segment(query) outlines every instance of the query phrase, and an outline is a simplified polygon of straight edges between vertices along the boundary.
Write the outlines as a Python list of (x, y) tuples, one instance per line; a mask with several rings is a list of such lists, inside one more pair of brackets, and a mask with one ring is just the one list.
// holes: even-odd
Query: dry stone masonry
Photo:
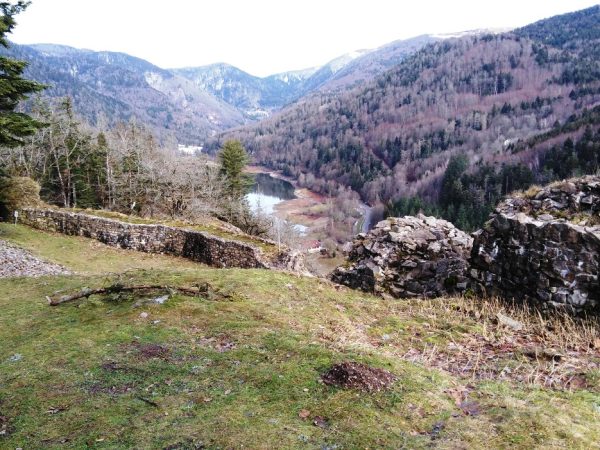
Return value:
[(472, 243), (471, 237), (444, 220), (418, 215), (417, 217), (391, 218), (378, 223), (368, 234), (362, 233), (358, 235), (347, 249), (348, 265), (339, 267), (331, 274), (332, 281), (369, 292), (391, 295), (398, 298), (411, 297), (432, 297), (462, 292), (469, 286), (467, 262)]
[(38, 229), (91, 238), (112, 246), (151, 253), (160, 253), (183, 257), (217, 267), (260, 268), (276, 268), (296, 270), (303, 270), (302, 258), (293, 252), (285, 251), (280, 254), (267, 254), (258, 247), (245, 242), (220, 238), (205, 232), (154, 224), (134, 224), (86, 214), (54, 209), (30, 209), (22, 209), (19, 219), (21, 223)]
[(543, 189), (532, 189), (523, 195), (507, 199), (497, 207), (489, 222), (475, 234), (471, 260), (472, 267), (471, 274), (487, 294), (499, 294), (506, 298), (530, 301), (540, 306), (552, 306), (575, 312), (588, 311), (598, 314), (600, 306), (600, 289), (598, 278), (600, 243), (600, 176), (589, 176), (551, 185)]

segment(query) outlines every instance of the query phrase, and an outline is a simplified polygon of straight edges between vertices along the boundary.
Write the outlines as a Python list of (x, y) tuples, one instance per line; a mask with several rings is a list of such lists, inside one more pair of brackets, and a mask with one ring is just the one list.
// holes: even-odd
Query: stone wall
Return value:
[(61, 210), (28, 208), (20, 211), (19, 221), (34, 228), (95, 239), (111, 246), (151, 253), (158, 253), (184, 257), (191, 260), (218, 267), (261, 268), (291, 268), (296, 269), (301, 265), (296, 254), (286, 251), (280, 254), (267, 255), (259, 248), (248, 243), (225, 239), (203, 232), (161, 225), (147, 224), (133, 224), (106, 218)]
[(482, 230), (476, 231), (471, 257), (471, 276), (478, 281), (480, 289), (490, 295), (500, 295), (505, 298), (529, 301), (540, 306), (550, 306), (577, 312), (588, 311), (594, 313), (600, 312), (600, 288), (598, 277), (600, 246), (600, 176), (583, 178), (555, 184), (542, 189), (533, 189), (523, 195), (507, 199), (498, 206)]
[(463, 292), (468, 286), (468, 258), (471, 248), (472, 240), (469, 235), (459, 230), (447, 221), (421, 215), (416, 217), (390, 218), (378, 223), (369, 233), (360, 233), (347, 249), (348, 264), (337, 268), (330, 276), (332, 281), (369, 292), (380, 294), (386, 294), (401, 298), (410, 297), (432, 297)]

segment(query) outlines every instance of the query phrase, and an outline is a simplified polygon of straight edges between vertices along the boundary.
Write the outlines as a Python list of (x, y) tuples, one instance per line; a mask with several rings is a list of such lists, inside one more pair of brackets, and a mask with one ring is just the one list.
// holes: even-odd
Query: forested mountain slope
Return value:
[(370, 81), (399, 63), (404, 59), (424, 47), (426, 45), (442, 39), (429, 35), (422, 35), (410, 39), (402, 40), (398, 40), (380, 47), (372, 51), (367, 52), (349, 62), (341, 69), (333, 74), (328, 81), (319, 87), (320, 92), (333, 91), (355, 86), (365, 82)]
[(27, 76), (50, 86), (42, 95), (53, 98), (68, 96), (72, 97), (76, 112), (93, 125), (103, 122), (109, 125), (134, 118), (139, 122), (149, 126), (157, 136), (173, 135), (181, 142), (197, 143), (214, 133), (245, 122), (241, 113), (226, 103), (199, 89), (190, 81), (151, 64), (144, 60), (121, 53), (97, 52), (50, 44), (24, 46), (13, 44), (8, 51), (15, 58), (28, 61)]
[(321, 66), (302, 70), (286, 72), (265, 77), (257, 77), (228, 64), (221, 63), (198, 67), (171, 69), (172, 72), (188, 79), (201, 89), (206, 91), (235, 107), (250, 118), (262, 118), (290, 103), (315, 91), (323, 91), (342, 90), (362, 82), (371, 80), (419, 49), (429, 43), (440, 39), (424, 35), (418, 37), (394, 42), (373, 50), (362, 50), (341, 55)]
[[(600, 102), (600, 86), (595, 53), (598, 47), (600, 7), (593, 7), (581, 12), (555, 17), (508, 34), (475, 36), (438, 42), (428, 45), (371, 83), (340, 94), (326, 94), (302, 100), (269, 120), (221, 136), (241, 139), (253, 153), (258, 162), (284, 171), (314, 189), (325, 191), (333, 184), (338, 183), (357, 189), (368, 202), (396, 201), (417, 196), (430, 202), (438, 202), (440, 186), (450, 158), (454, 155), (463, 155), (465, 162), (458, 176), (465, 171), (474, 174), (484, 169), (497, 176), (503, 167), (516, 168), (507, 172), (509, 177), (522, 171), (537, 176), (546, 171), (545, 158), (549, 149), (569, 136), (577, 138), (588, 125), (597, 127), (597, 117), (588, 110)], [(509, 182), (493, 185), (496, 192), (487, 192), (487, 186), (461, 186), (465, 190), (477, 190), (472, 198), (483, 204), (486, 198), (523, 183)], [(546, 133), (547, 138), (525, 141)]]
[(161, 137), (174, 136), (179, 142), (199, 145), (215, 133), (265, 117), (303, 96), (319, 89), (333, 89), (328, 83), (334, 81), (336, 90), (345, 89), (349, 83), (370, 79), (383, 72), (385, 67), (399, 62), (434, 38), (424, 36), (397, 42), (372, 51), (356, 52), (339, 57), (320, 67), (277, 74), (262, 78), (251, 75), (233, 66), (222, 63), (202, 67), (165, 70), (141, 59), (123, 53), (91, 51), (53, 44), (19, 45), (13, 44), (10, 49), (1, 52), (29, 62), (26, 76), (50, 86), (42, 95), (52, 98), (72, 96), (76, 112), (92, 125), (106, 124), (110, 125), (132, 119), (150, 127), (155, 134)]

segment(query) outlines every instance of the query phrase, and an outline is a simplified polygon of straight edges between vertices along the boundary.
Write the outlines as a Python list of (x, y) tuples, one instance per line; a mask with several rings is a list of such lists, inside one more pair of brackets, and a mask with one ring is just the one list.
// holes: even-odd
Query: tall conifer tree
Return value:
[[(24, 113), (15, 111), (20, 101), (26, 99), (28, 95), (42, 90), (46, 87), (39, 83), (23, 78), (23, 73), (28, 63), (4, 56), (0, 56), (0, 146), (13, 147), (23, 144), (22, 138), (32, 135), (38, 129), (44, 125)], [(0, 41), (1, 46), (8, 48), (9, 42), (6, 35), (11, 33), (16, 24), (14, 16), (26, 9), (30, 2), (19, 1), (14, 4), (7, 2), (0, 2)]]

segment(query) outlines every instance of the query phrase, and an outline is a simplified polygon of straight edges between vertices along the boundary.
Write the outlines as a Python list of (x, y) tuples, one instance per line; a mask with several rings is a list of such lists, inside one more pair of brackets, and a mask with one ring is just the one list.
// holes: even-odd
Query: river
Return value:
[(257, 173), (253, 175), (255, 182), (250, 193), (246, 197), (253, 212), (257, 212), (261, 211), (266, 214), (273, 215), (275, 211), (275, 206), (280, 203), (287, 200), (291, 200), (296, 198), (294, 186), (289, 182), (285, 180), (273, 177), (267, 173)]
[[(296, 228), (304, 236), (317, 229), (326, 227), (327, 218), (317, 218), (313, 211), (326, 204), (327, 198), (306, 189), (296, 189), (293, 183), (269, 172), (261, 172), (262, 168), (253, 167), (252, 175), (256, 181), (251, 191), (246, 197), (253, 211), (275, 216), (293, 222)], [(372, 208), (366, 204), (361, 203), (358, 207), (362, 216), (354, 224), (354, 233), (367, 232), (372, 228)]]
[(364, 203), (361, 203), (359, 207), (361, 211), (362, 215), (360, 219), (355, 222), (354, 227), (354, 234), (363, 233), (367, 233), (371, 229), (373, 225), (372, 221), (374, 220), (372, 216), (373, 212), (373, 208)]

